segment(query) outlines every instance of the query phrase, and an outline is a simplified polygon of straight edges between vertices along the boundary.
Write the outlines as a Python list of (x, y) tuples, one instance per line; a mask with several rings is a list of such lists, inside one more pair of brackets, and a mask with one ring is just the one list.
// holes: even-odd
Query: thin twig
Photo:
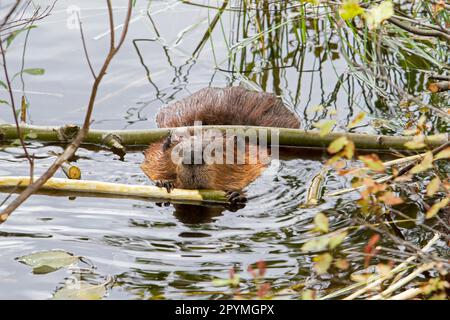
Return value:
[(87, 48), (84, 36), (81, 19), (80, 20), (79, 14), (77, 11), (77, 16), (79, 24), (80, 32), (83, 48), (88, 65), (92, 75), (95, 80), (97, 77), (95, 74), (94, 70), (89, 57)]
[[(81, 143), (88, 133), (91, 121), (91, 116), (93, 111), (98, 89), (111, 61), (119, 50), (125, 39), (128, 29), (129, 22), (131, 17), (133, 0), (129, 0), (127, 12), (119, 44), (116, 47), (110, 48), (98, 75), (93, 84), (89, 100), (88, 106), (83, 125), (71, 144), (69, 144), (61, 155), (53, 163), (41, 177), (31, 184), (13, 201), (4, 209), (0, 215), (0, 223), (6, 221), (13, 211), (18, 207), (35, 192), (43, 186), (47, 180), (51, 178), (61, 165), (74, 155)], [(113, 26), (110, 24), (111, 34), (114, 32)], [(108, 5), (110, 6), (110, 0), (107, 0)]]
[(0, 47), (3, 64), (4, 73), (9, 95), (13, 116), (19, 140), (22, 147), (24, 151), (25, 156), (29, 163), (30, 167), (29, 172), (31, 180), (33, 178), (34, 164), (33, 158), (29, 154), (24, 141), (16, 111), (14, 97), (13, 93), (7, 65), (6, 60), (6, 54), (3, 45), (2, 39), (0, 39)]

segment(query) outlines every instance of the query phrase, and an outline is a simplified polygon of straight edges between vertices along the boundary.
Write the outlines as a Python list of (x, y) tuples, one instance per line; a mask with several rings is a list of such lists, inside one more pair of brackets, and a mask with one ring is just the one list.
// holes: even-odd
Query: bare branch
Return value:
[[(120, 41), (117, 47), (111, 47), (106, 57), (99, 73), (93, 84), (85, 117), (83, 126), (78, 133), (72, 142), (40, 178), (30, 185), (0, 213), (0, 224), (7, 220), (11, 213), (25, 201), (35, 192), (43, 186), (47, 180), (51, 178), (64, 162), (68, 161), (74, 154), (88, 133), (92, 114), (98, 89), (101, 82), (111, 61), (120, 48), (126, 36), (131, 15), (132, 9), (132, 4), (133, 0), (128, 0), (128, 8), (121, 36)], [(110, 0), (107, 0), (108, 8), (111, 8)]]

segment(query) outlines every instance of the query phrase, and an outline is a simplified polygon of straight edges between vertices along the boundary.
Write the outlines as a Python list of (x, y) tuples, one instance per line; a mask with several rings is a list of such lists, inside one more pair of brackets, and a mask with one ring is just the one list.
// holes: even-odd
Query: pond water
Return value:
[[(313, 219), (318, 212), (326, 212), (331, 230), (358, 225), (353, 218), (362, 216), (354, 202), (358, 195), (350, 194), (330, 200), (316, 208), (303, 208), (308, 184), (321, 169), (327, 157), (325, 151), (300, 151), (301, 157), (282, 157), (279, 167), (274, 165), (245, 190), (250, 202), (244, 208), (234, 212), (218, 208), (202, 215), (196, 206), (181, 210), (144, 200), (46, 195), (33, 195), (0, 228), (0, 299), (47, 299), (70, 278), (79, 277), (91, 283), (102, 283), (109, 275), (115, 279), (105, 299), (148, 299), (229, 298), (232, 291), (227, 287), (214, 285), (213, 279), (227, 279), (232, 266), (241, 277), (241, 292), (255, 290), (248, 267), (263, 259), (268, 264), (265, 279), (275, 292), (288, 288), (283, 297), (298, 298), (303, 288), (318, 290), (321, 295), (350, 284), (350, 274), (364, 268), (362, 251), (373, 231), (358, 226), (354, 227), (334, 257), (347, 256), (351, 267), (344, 271), (335, 269), (331, 274), (318, 276), (312, 270), (313, 254), (301, 252), (301, 245), (312, 237)], [(230, 5), (234, 10), (223, 12), (209, 37), (201, 43), (222, 2), (210, 1), (194, 2), (202, 6), (175, 0), (146, 2), (137, 0), (128, 36), (119, 54), (115, 57), (101, 86), (94, 111), (92, 128), (109, 129), (139, 129), (156, 127), (155, 116), (160, 107), (208, 86), (221, 87), (240, 84), (278, 94), (300, 116), (303, 128), (310, 129), (320, 119), (335, 119), (342, 130), (361, 110), (368, 114), (356, 132), (394, 133), (405, 114), (392, 107), (390, 92), (378, 95), (348, 72), (349, 67), (339, 50), (338, 42), (325, 22), (319, 19), (316, 32), (311, 21), (304, 42), (295, 33), (291, 22), (267, 35), (264, 52), (256, 44), (245, 51), (238, 45), (245, 38), (255, 34), (255, 16), (240, 14), (236, 3)], [(25, 68), (44, 68), (44, 75), (24, 75), (24, 88), (17, 77), (13, 84), (17, 100), (24, 91), (29, 103), (28, 122), (40, 125), (59, 125), (82, 122), (92, 83), (92, 78), (84, 55), (79, 32), (74, 21), (74, 10), (79, 10), (91, 62), (98, 71), (109, 44), (107, 15), (104, 1), (76, 1), (62, 0), (57, 2), (50, 16), (36, 23), (38, 27), (30, 31), (25, 52)], [(110, 151), (84, 147), (79, 149), (77, 163), (84, 179), (134, 184), (151, 184), (139, 167), (143, 159), (142, 149), (129, 152), (122, 161)], [(70, 268), (43, 275), (34, 275), (28, 266), (18, 262), (16, 258), (36, 251), (61, 249), (86, 258), (97, 268), (89, 271)], [(28, 175), (28, 165), (21, 148), (3, 144), (0, 148), (0, 175)], [(407, 69), (393, 68), (393, 76), (412, 93), (423, 91), (425, 77), (413, 68)], [(51, 151), (61, 152), (62, 146), (31, 143), (28, 150), (36, 156), (36, 174), (43, 173), (52, 161)], [(12, 74), (20, 70), (26, 33), (17, 37), (8, 50), (7, 59)], [(419, 245), (430, 239), (430, 233), (410, 222), (397, 224), (408, 239)], [(324, 192), (348, 187), (348, 180), (331, 171), (326, 174)], [(405, 212), (414, 219), (423, 217), (423, 209), (419, 204), (409, 203)], [(125, 12), (126, 1), (114, 1), (116, 24), (121, 22)], [(295, 6), (284, 11), (272, 12), (272, 16), (291, 20), (296, 11)], [(0, 121), (12, 123), (11, 110), (5, 106), (0, 107)], [(383, 238), (383, 246), (402, 251), (402, 247)], [(278, 38), (282, 46), (275, 47), (268, 39)], [(391, 254), (391, 261), (403, 258), (400, 251), (398, 258)], [(325, 107), (311, 112), (317, 104)], [(445, 127), (436, 126), (437, 130), (446, 131)], [(374, 119), (383, 125), (374, 126)], [(7, 194), (0, 195), (0, 203)], [(1, 100), (7, 96), (3, 90)]]

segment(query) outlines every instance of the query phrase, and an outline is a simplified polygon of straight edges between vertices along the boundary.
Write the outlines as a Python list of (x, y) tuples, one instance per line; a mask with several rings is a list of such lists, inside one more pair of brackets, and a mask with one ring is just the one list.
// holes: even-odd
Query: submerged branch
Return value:
[[(397, 136), (375, 135), (339, 132), (331, 133), (323, 137), (319, 136), (319, 131), (306, 131), (301, 129), (279, 128), (244, 126), (236, 126), (225, 125), (221, 126), (202, 126), (201, 129), (214, 129), (219, 130), (225, 133), (229, 130), (234, 130), (234, 132), (242, 132), (246, 134), (250, 134), (249, 130), (254, 130), (259, 134), (267, 133), (267, 137), (269, 144), (271, 141), (271, 137), (278, 135), (279, 141), (279, 145), (285, 146), (302, 147), (326, 147), (333, 141), (339, 137), (345, 136), (354, 142), (356, 148), (360, 149), (381, 150), (387, 150), (391, 149), (400, 150), (406, 150), (405, 143), (413, 140), (413, 136)], [(175, 130), (180, 128), (156, 128), (158, 129), (138, 130), (97, 130), (91, 129), (83, 139), (83, 143), (110, 146), (110, 137), (113, 136), (117, 138), (122, 146), (145, 145), (159, 141), (167, 136)], [(69, 143), (76, 134), (79, 128), (75, 126), (53, 127), (42, 126), (22, 125), (20, 128), (27, 140), (31, 140), (47, 142), (60, 142)], [(4, 124), (0, 126), (0, 141), (16, 140), (17, 136), (17, 131), (14, 125)], [(450, 140), (448, 134), (439, 134), (426, 137), (424, 142), (428, 148), (433, 148), (441, 145)], [(193, 129), (198, 127), (184, 127)]]

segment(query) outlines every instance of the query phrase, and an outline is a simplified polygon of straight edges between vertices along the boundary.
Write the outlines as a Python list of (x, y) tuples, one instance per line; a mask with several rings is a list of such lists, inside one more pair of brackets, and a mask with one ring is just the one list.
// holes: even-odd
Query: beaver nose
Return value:
[(192, 148), (189, 153), (188, 158), (187, 156), (189, 163), (187, 164), (195, 165), (199, 165), (203, 164), (203, 152), (202, 148)]

